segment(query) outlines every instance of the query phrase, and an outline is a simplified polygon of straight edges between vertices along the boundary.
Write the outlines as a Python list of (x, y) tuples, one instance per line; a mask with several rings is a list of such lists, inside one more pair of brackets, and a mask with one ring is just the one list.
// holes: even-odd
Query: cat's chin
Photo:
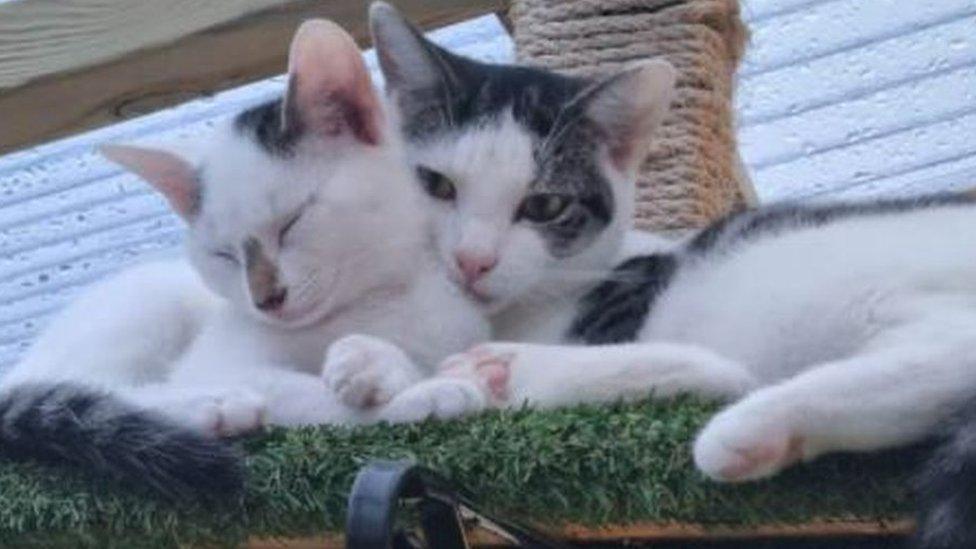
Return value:
[(319, 323), (323, 319), (329, 315), (331, 308), (324, 303), (319, 303), (290, 310), (273, 313), (266, 313), (255, 310), (251, 310), (251, 314), (257, 317), (259, 321), (265, 324), (285, 329), (298, 329)]
[(513, 288), (511, 284), (493, 284), (491, 290), (476, 286), (471, 286), (455, 281), (456, 285), (466, 298), (477, 305), (483, 314), (491, 316), (521, 302), (527, 298), (534, 299), (534, 293), (517, 287)]
[(495, 296), (489, 293), (465, 286), (459, 287), (466, 297), (480, 308), (483, 313), (490, 315), (502, 310), (506, 307), (510, 301), (502, 297)]

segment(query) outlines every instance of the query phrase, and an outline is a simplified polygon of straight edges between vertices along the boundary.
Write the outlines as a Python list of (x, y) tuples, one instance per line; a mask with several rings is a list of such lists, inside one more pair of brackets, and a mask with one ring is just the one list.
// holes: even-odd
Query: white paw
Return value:
[(694, 460), (697, 467), (712, 479), (725, 482), (740, 482), (770, 477), (804, 458), (804, 440), (789, 420), (789, 414), (783, 413), (783, 405), (747, 401), (732, 406), (717, 415), (709, 422), (698, 436), (694, 444)]
[(187, 399), (177, 414), (184, 424), (211, 436), (225, 437), (243, 434), (259, 430), (265, 425), (267, 412), (265, 400), (255, 392), (245, 389), (228, 389), (192, 396)]
[(509, 385), (512, 365), (518, 356), (517, 345), (503, 344), (485, 344), (474, 347), (468, 351), (450, 356), (441, 363), (439, 370), (440, 376), (464, 379), (471, 381), (478, 385), (486, 395), (499, 403), (508, 400), (510, 389)]
[(322, 372), (322, 376), (326, 384), (344, 404), (357, 408), (370, 408), (384, 404), (413, 383), (409, 368), (409, 358), (394, 345), (373, 337), (362, 335), (352, 335), (343, 338), (332, 344), (328, 350)]
[(383, 411), (380, 419), (394, 423), (405, 423), (422, 421), (428, 419), (451, 419), (483, 411), (487, 406), (487, 400), (481, 388), (468, 380), (452, 378), (434, 378), (415, 385), (397, 396)]

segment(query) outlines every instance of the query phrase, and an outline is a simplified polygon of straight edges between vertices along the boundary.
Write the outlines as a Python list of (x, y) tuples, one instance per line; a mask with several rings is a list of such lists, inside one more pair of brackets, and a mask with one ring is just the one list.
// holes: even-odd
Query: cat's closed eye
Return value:
[(534, 223), (543, 223), (553, 221), (562, 215), (566, 210), (573, 200), (569, 197), (564, 195), (553, 193), (538, 193), (527, 196), (522, 202), (516, 212), (516, 221), (525, 220)]
[(239, 264), (239, 261), (235, 254), (231, 251), (225, 250), (214, 250), (210, 252), (212, 256), (227, 262), (235, 265)]
[(279, 231), (278, 238), (279, 246), (283, 245), (284, 241), (288, 234), (295, 226), (302, 216), (304, 212), (304, 208), (302, 208), (284, 223)]
[(456, 197), (456, 188), (454, 184), (448, 177), (441, 173), (422, 166), (417, 166), (417, 173), (424, 187), (425, 192), (429, 195), (439, 200), (446, 201), (453, 201)]

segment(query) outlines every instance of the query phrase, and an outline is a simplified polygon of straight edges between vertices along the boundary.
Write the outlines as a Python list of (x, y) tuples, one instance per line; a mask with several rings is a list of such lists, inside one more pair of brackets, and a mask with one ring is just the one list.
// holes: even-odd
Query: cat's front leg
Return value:
[(473, 414), (487, 409), (527, 405), (538, 408), (549, 408), (586, 403), (601, 403), (640, 398), (655, 395), (664, 397), (686, 392), (724, 399), (740, 396), (755, 386), (755, 381), (745, 369), (736, 363), (696, 347), (665, 344), (635, 344), (594, 347), (513, 343), (489, 343), (474, 347), (470, 351), (451, 356), (442, 363), (436, 376), (408, 388), (381, 411), (381, 419), (393, 422), (419, 421), (428, 418), (446, 419)]
[(327, 352), (322, 374), (326, 384), (344, 404), (356, 408), (375, 408), (389, 403), (394, 397), (426, 376), (426, 372), (412, 361), (404, 351), (394, 344), (374, 336), (355, 334), (341, 338), (331, 345)]
[(201, 387), (162, 383), (118, 390), (121, 396), (139, 407), (160, 413), (181, 426), (209, 436), (224, 437), (241, 435), (257, 431), (266, 426), (267, 412), (267, 402), (260, 394), (243, 386)]
[(448, 420), (471, 415), (488, 409), (491, 403), (479, 381), (466, 378), (446, 376), (438, 376), (418, 383), (406, 389), (377, 411), (377, 419), (391, 423), (411, 423), (429, 419)]
[(758, 390), (715, 416), (700, 433), (694, 445), (694, 459), (698, 468), (713, 479), (730, 482), (747, 481), (770, 476), (799, 461), (807, 461), (829, 452), (864, 452), (914, 443), (934, 433), (958, 406), (976, 391), (976, 320), (975, 316), (951, 322), (936, 320), (921, 322), (883, 334), (858, 354), (845, 359), (814, 366), (806, 372), (779, 384)]
[(528, 405), (539, 408), (548, 408), (586, 403), (602, 403), (643, 398), (650, 396), (669, 397), (681, 393), (689, 393), (725, 400), (739, 397), (756, 386), (756, 380), (742, 365), (701, 348), (686, 345), (659, 343), (640, 343), (597, 346), (546, 345), (519, 343), (487, 343), (443, 361), (439, 375), (469, 380), (480, 388), (490, 404), (496, 407)]

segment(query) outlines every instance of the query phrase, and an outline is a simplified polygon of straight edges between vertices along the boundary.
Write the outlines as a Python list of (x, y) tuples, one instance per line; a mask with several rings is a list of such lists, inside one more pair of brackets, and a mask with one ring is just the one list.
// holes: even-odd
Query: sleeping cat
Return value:
[[(470, 390), (447, 384), (413, 393), (411, 386), (441, 359), (487, 337), (487, 325), (475, 306), (444, 276), (429, 246), (429, 222), (415, 174), (406, 168), (397, 131), (391, 129), (357, 47), (350, 36), (329, 21), (303, 23), (289, 50), (289, 84), (283, 99), (245, 111), (190, 148), (107, 145), (103, 154), (152, 183), (187, 224), (186, 259), (138, 266), (91, 289), (65, 311), (38, 340), (24, 360), (3, 377), (0, 404), (0, 445), (7, 456), (73, 463), (150, 487), (170, 496), (214, 496), (240, 488), (240, 468), (232, 451), (210, 437), (242, 434), (266, 423), (280, 425), (401, 421), (456, 414)], [(399, 374), (370, 384), (376, 374), (362, 357), (397, 366)], [(340, 397), (372, 404), (366, 411), (341, 404)]]
[[(911, 443), (934, 433), (976, 389), (976, 202), (955, 195), (847, 204), (777, 205), (732, 215), (679, 242), (622, 233), (630, 221), (634, 175), (654, 125), (667, 104), (669, 71), (654, 63), (595, 84), (528, 68), (485, 65), (452, 54), (427, 41), (387, 4), (376, 3), (370, 13), (374, 39), (392, 99), (400, 108), (409, 153), (440, 216), (438, 243), (441, 259), (459, 284), (491, 314), (496, 337), (513, 342), (482, 345), (445, 361), (443, 375), (481, 388), (487, 407), (531, 405), (545, 407), (628, 398), (686, 392), (736, 401), (707, 425), (694, 443), (695, 464), (708, 475), (724, 482), (767, 477), (798, 461), (837, 451), (866, 451)], [(615, 104), (652, 106), (623, 117), (600, 118), (592, 100), (616, 85)]]

